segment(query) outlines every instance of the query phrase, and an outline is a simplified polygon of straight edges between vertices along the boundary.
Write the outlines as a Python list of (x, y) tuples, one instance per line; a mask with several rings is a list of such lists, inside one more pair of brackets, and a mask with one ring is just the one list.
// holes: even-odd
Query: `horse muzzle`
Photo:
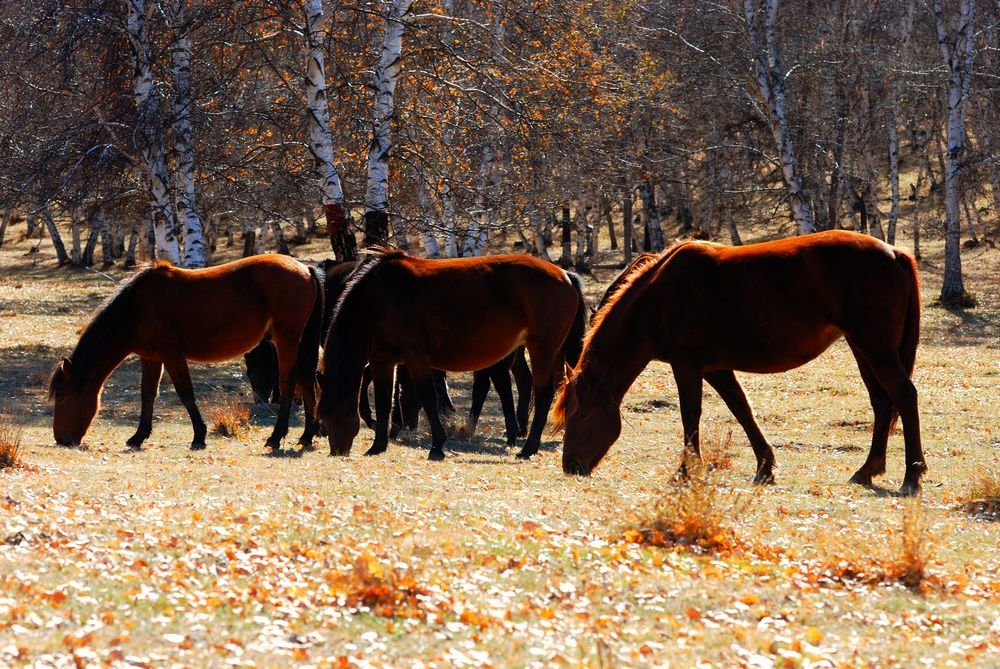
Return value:
[(592, 469), (591, 467), (587, 467), (578, 460), (574, 458), (563, 458), (563, 470), (565, 474), (577, 476), (590, 476)]

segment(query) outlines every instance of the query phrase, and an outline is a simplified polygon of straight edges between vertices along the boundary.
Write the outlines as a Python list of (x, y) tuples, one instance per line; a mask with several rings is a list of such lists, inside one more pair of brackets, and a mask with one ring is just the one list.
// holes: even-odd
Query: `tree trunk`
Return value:
[(82, 255), (81, 262), (82, 266), (91, 267), (94, 263), (94, 252), (100, 234), (101, 226), (101, 214), (97, 211), (91, 211), (89, 219), (89, 229), (87, 241)]
[(425, 257), (435, 259), (441, 258), (441, 251), (432, 227), (432, 214), (433, 208), (426, 181), (422, 175), (417, 175), (418, 200), (419, 216), (422, 242), (424, 247)]
[(10, 207), (6, 212), (2, 220), (0, 220), (0, 247), (3, 247), (6, 231), (14, 215), (14, 208)]
[(583, 273), (589, 272), (586, 243), (587, 239), (587, 229), (590, 225), (589, 221), (592, 211), (592, 207), (589, 200), (586, 196), (581, 195), (577, 200), (576, 213), (576, 251), (574, 259), (574, 266), (577, 271)]
[(157, 254), (155, 228), (155, 217), (151, 208), (146, 214), (144, 228), (144, 233), (145, 241), (144, 246), (147, 258), (151, 263), (157, 259)]
[(129, 235), (127, 248), (125, 256), (124, 265), (125, 268), (133, 268), (136, 264), (136, 250), (138, 243), (139, 234), (138, 230), (139, 226), (135, 220), (132, 220), (129, 225)]
[(632, 207), (633, 201), (631, 188), (626, 186), (623, 190), (622, 203), (623, 238), (624, 258), (624, 262), (626, 266), (631, 263), (634, 245), (633, 236), (634, 228), (632, 218)]
[(242, 257), (249, 257), (255, 255), (257, 247), (256, 228), (252, 221), (248, 220), (242, 224), (243, 232), (243, 246)]
[(446, 182), (442, 188), (440, 196), (442, 209), (442, 218), (444, 226), (445, 242), (445, 257), (450, 258), (456, 258), (459, 254), (458, 249), (457, 236), (455, 226), (455, 213), (454, 204), (451, 194), (450, 187)]
[(57, 256), (58, 265), (62, 266), (69, 263), (70, 259), (66, 251), (59, 231), (53, 219), (48, 205), (47, 204), (42, 207), (42, 214)]
[(647, 180), (642, 182), (640, 189), (640, 194), (643, 204), (645, 215), (646, 228), (648, 232), (649, 246), (649, 250), (653, 252), (658, 252), (663, 250), (664, 246), (663, 238), (659, 214), (656, 203), (654, 185)]
[[(814, 233), (815, 228), (807, 195), (802, 187), (790, 133), (785, 94), (785, 73), (782, 69), (779, 56), (775, 26), (778, 0), (763, 0), (760, 8), (755, 7), (755, 0), (743, 0), (744, 17), (752, 44), (754, 67), (758, 89), (770, 112), (767, 119), (780, 158), (782, 175), (784, 180), (793, 217), (796, 222), (799, 234)], [(759, 23), (757, 13), (763, 15)]]
[(166, 0), (165, 5), (172, 38), (170, 46), (171, 70), (174, 92), (172, 125), (176, 163), (174, 175), (177, 209), (184, 247), (184, 267), (199, 268), (206, 266), (205, 238), (202, 221), (197, 209), (195, 178), (195, 150), (190, 117), (192, 102), (191, 77), (191, 40), (189, 36), (190, 25), (187, 19), (186, 0)]
[(618, 250), (618, 243), (613, 221), (611, 199), (605, 194), (600, 195), (600, 216), (606, 221), (608, 230), (610, 250)]
[(141, 163), (144, 169), (154, 217), (154, 227), (157, 251), (159, 255), (174, 264), (180, 264), (180, 252), (176, 221), (168, 192), (169, 188), (169, 178), (164, 153), (164, 137), (160, 126), (161, 114), (154, 92), (153, 72), (149, 58), (149, 36), (146, 24), (146, 0), (126, 0), (128, 11), (126, 24), (133, 65), (133, 94), (138, 114), (135, 136)]
[(279, 219), (275, 217), (271, 217), (269, 224), (275, 239), (276, 249), (279, 254), (286, 255), (290, 255), (290, 251), (282, 230)]
[[(974, 245), (978, 244), (979, 242), (976, 226), (973, 220), (973, 213), (976, 209), (974, 203), (970, 206), (970, 198), (968, 193), (963, 193), (962, 202), (962, 207), (964, 211), (966, 220), (967, 228), (969, 232), (970, 240)], [(976, 211), (976, 217), (978, 220), (978, 211)]]
[(100, 229), (100, 236), (102, 252), (102, 267), (105, 269), (114, 265), (114, 241), (111, 229), (110, 219), (106, 216), (102, 210), (97, 213)]
[(946, 219), (944, 278), (940, 296), (943, 303), (961, 306), (971, 305), (971, 300), (965, 289), (962, 273), (960, 252), (961, 218), (960, 204), (961, 198), (961, 165), (966, 143), (965, 119), (973, 71), (974, 46), (973, 41), (974, 0), (961, 0), (959, 20), (952, 35), (948, 29), (941, 5), (941, 0), (934, 0), (933, 11), (936, 18), (938, 39), (942, 55), (949, 72), (948, 91), (947, 158), (945, 177), (945, 197)]
[(527, 213), (533, 235), (533, 242), (536, 255), (545, 260), (551, 262), (545, 241), (545, 236), (544, 232), (546, 213), (541, 209), (531, 205), (526, 213)]
[(306, 0), (305, 6), (306, 18), (307, 62), (305, 83), (308, 115), (309, 135), (308, 146), (313, 157), (314, 171), (319, 187), (327, 225), (327, 233), (337, 261), (353, 260), (357, 257), (356, 240), (350, 226), (350, 217), (346, 205), (340, 176), (333, 162), (332, 138), (325, 78), (325, 52), (324, 45), (325, 19), (323, 0)]
[(365, 203), (365, 246), (385, 244), (388, 237), (388, 197), (389, 155), (391, 148), (391, 125), (394, 115), (395, 89), (401, 73), (402, 41), (404, 29), (413, 0), (382, 0), (381, 6), (386, 20), (386, 28), (382, 44), (380, 60), (374, 71), (373, 84), (375, 99), (372, 112), (372, 137), (368, 153), (367, 184)]
[(888, 216), (886, 241), (890, 244), (895, 244), (896, 228), (899, 212), (900, 193), (899, 186), (899, 174), (898, 141), (895, 110), (896, 105), (895, 96), (888, 101), (886, 108), (886, 122), (891, 194), (891, 202), (890, 211)]
[(564, 268), (569, 268), (573, 266), (572, 251), (572, 232), (569, 202), (565, 201), (562, 205), (562, 217), (561, 221), (562, 243), (562, 254), (559, 264)]
[(73, 205), (70, 209), (71, 223), (71, 261), (73, 265), (80, 265), (81, 261), (81, 224), (79, 207)]

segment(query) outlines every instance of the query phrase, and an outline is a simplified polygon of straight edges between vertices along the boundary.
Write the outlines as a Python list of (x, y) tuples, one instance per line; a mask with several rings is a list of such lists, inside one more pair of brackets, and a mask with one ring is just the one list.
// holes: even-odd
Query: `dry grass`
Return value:
[(240, 396), (231, 394), (226, 394), (206, 405), (204, 412), (210, 423), (212, 433), (227, 438), (244, 439), (247, 435), (250, 422), (251, 412), (249, 404)]
[(24, 431), (22, 427), (13, 423), (8, 415), (0, 413), (0, 470), (24, 467), (22, 448), (23, 436)]
[[(735, 549), (743, 544), (733, 527), (733, 520), (745, 516), (750, 506), (750, 495), (732, 491), (715, 480), (711, 473), (712, 467), (690, 449), (685, 449), (682, 469), (687, 475), (677, 477), (653, 500), (649, 509), (640, 513), (638, 527), (625, 532), (626, 539), (643, 544), (665, 547), (683, 546), (706, 552)], [(711, 449), (718, 453), (724, 449)]]
[(975, 468), (971, 484), (966, 496), (966, 500), (961, 507), (968, 513), (981, 516), (1000, 517), (1000, 468), (994, 465), (980, 465)]
[[(0, 475), (0, 666), (387, 666), (880, 666), (1000, 665), (1000, 524), (967, 515), (961, 507), (978, 466), (995, 471), (1000, 431), (995, 415), (1000, 324), (1000, 251), (981, 246), (962, 255), (967, 283), (981, 303), (973, 312), (955, 312), (933, 305), (940, 282), (940, 244), (928, 234), (923, 265), (924, 329), (915, 373), (928, 466), (921, 520), (906, 526), (903, 504), (890, 495), (903, 475), (902, 438), (891, 437), (884, 492), (847, 484), (870, 444), (871, 408), (849, 347), (840, 341), (814, 363), (781, 375), (738, 375), (779, 463), (777, 484), (751, 489), (755, 460), (745, 437), (719, 397), (706, 387), (704, 403), (706, 486), (668, 484), (682, 451), (682, 431), (670, 367), (655, 362), (636, 380), (624, 403), (622, 436), (591, 478), (562, 476), (559, 439), (547, 436), (538, 455), (523, 463), (505, 446), (499, 406), (491, 395), (476, 440), (451, 439), (444, 463), (427, 462), (427, 424), (377, 458), (361, 457), (373, 434), (362, 428), (349, 458), (328, 458), (323, 449), (294, 458), (271, 458), (262, 446), (271, 426), (251, 420), (245, 441), (210, 436), (204, 452), (191, 452), (188, 414), (167, 382), (157, 402), (154, 434), (139, 453), (122, 446), (135, 429), (141, 371), (133, 358), (111, 376), (84, 450), (53, 448), (45, 382), (48, 369), (76, 342), (78, 328), (115, 285), (94, 273), (55, 268), (50, 256), (33, 265), (17, 244), (0, 249), (0, 308), (16, 313), (2, 319), (0, 400), (23, 431), (22, 456), (34, 465)], [(198, 398), (242, 392), (241, 361), (191, 367)], [(679, 536), (724, 538), (711, 552), (690, 540), (651, 547), (640, 530), (668, 520), (682, 507)], [(460, 417), (468, 409), (470, 377), (456, 374), (452, 386)], [(599, 269), (586, 286), (589, 300), (596, 298), (614, 271)], [(726, 511), (741, 495), (753, 503), (753, 514)], [(865, 576), (836, 575), (840, 560)], [(318, 240), (310, 252), (323, 257), (329, 248)]]

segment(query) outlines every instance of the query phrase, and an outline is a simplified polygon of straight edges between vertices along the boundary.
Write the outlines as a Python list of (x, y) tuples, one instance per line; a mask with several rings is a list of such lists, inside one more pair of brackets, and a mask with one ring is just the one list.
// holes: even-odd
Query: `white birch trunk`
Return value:
[(149, 37), (146, 25), (146, 0), (125, 0), (127, 8), (126, 26), (133, 64), (133, 94), (137, 111), (137, 121), (136, 136), (141, 164), (144, 169), (154, 217), (154, 231), (158, 256), (174, 264), (180, 264), (180, 250), (175, 216), (169, 193), (169, 178), (164, 155), (164, 138), (160, 125), (160, 108), (154, 96), (152, 68), (149, 59)]
[(940, 297), (944, 303), (961, 303), (967, 299), (962, 274), (960, 250), (961, 220), (961, 195), (959, 179), (966, 140), (966, 113), (972, 77), (974, 49), (973, 38), (973, 27), (975, 0), (961, 0), (958, 20), (953, 36), (949, 31), (940, 0), (934, 0), (932, 9), (936, 19), (938, 40), (942, 54), (949, 73), (948, 86), (947, 156), (945, 176), (945, 197), (946, 219), (944, 278)]
[(367, 185), (365, 203), (365, 245), (383, 244), (387, 241), (388, 206), (389, 154), (391, 150), (391, 126), (394, 113), (395, 89), (401, 74), (403, 32), (413, 0), (382, 0), (381, 6), (386, 18), (386, 28), (379, 62), (374, 72), (373, 83), (375, 98), (372, 114), (372, 139), (368, 151)]
[(441, 251), (432, 227), (432, 215), (433, 207), (428, 192), (427, 184), (422, 175), (418, 175), (418, 198), (419, 216), (421, 236), (426, 258), (437, 259), (441, 257)]
[(456, 220), (455, 209), (450, 187), (447, 183), (445, 183), (440, 194), (445, 241), (445, 256), (449, 258), (455, 258), (459, 256), (457, 238), (455, 226)]
[(536, 206), (531, 206), (526, 213), (533, 233), (533, 242), (535, 250), (537, 256), (547, 261), (551, 262), (551, 258), (548, 253), (547, 246), (545, 242), (545, 220), (547, 217), (546, 212)]
[(71, 261), (73, 265), (79, 265), (81, 260), (81, 224), (79, 207), (73, 205), (70, 209), (71, 223)]
[(308, 146), (313, 157), (314, 169), (327, 222), (327, 230), (336, 258), (341, 261), (350, 260), (356, 258), (356, 243), (349, 227), (347, 209), (340, 176), (333, 160), (332, 137), (325, 77), (325, 55), (324, 51), (325, 15), (322, 0), (306, 0), (305, 8), (306, 14), (307, 59), (305, 84), (309, 131), (309, 141)]
[(642, 199), (646, 228), (650, 243), (650, 250), (653, 252), (663, 251), (664, 245), (658, 208), (655, 199), (655, 186), (649, 181), (643, 181), (640, 187), (641, 199)]
[[(784, 84), (785, 76), (780, 63), (775, 28), (778, 0), (763, 0), (761, 7), (757, 9), (754, 0), (743, 0), (744, 16), (752, 43), (757, 86), (762, 97), (767, 103), (770, 114), (768, 120), (780, 161), (782, 174), (788, 193), (790, 206), (800, 235), (816, 231), (810, 206), (799, 176), (789, 126)], [(763, 26), (758, 25), (756, 14), (763, 13)]]
[(45, 204), (42, 209), (43, 218), (57, 256), (57, 261), (60, 266), (70, 263), (70, 259), (67, 253), (58, 228), (51, 214), (48, 204)]
[(206, 267), (205, 237), (201, 218), (197, 210), (195, 175), (195, 150), (190, 117), (192, 102), (191, 79), (191, 40), (188, 33), (190, 26), (187, 21), (186, 0), (168, 0), (165, 4), (172, 32), (172, 41), (170, 46), (171, 68), (174, 90), (172, 123), (176, 164), (174, 176), (177, 210), (184, 246), (184, 266), (190, 268)]
[(900, 195), (899, 184), (899, 170), (898, 141), (895, 110), (896, 98), (894, 93), (887, 106), (886, 120), (889, 166), (890, 174), (891, 202), (887, 225), (887, 241), (890, 245), (895, 243), (896, 228), (899, 214)]
[(576, 227), (576, 249), (574, 259), (574, 266), (579, 272), (587, 268), (587, 230), (592, 209), (589, 199), (586, 196), (582, 195), (577, 198), (575, 229)]

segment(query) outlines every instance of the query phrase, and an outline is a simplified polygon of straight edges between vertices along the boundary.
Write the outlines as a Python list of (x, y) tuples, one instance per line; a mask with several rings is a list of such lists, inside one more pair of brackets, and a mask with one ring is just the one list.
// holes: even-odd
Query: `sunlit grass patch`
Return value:
[(24, 463), (22, 450), (23, 430), (20, 426), (13, 424), (9, 416), (5, 414), (0, 414), (0, 470), (23, 467)]
[[(708, 552), (736, 549), (743, 545), (734, 528), (734, 520), (745, 515), (749, 508), (751, 498), (747, 494), (728, 490), (714, 481), (711, 472), (715, 468), (687, 449), (684, 458), (685, 478), (671, 481), (663, 492), (652, 501), (648, 509), (639, 513), (634, 526), (625, 532), (626, 539), (632, 542), (663, 547), (685, 546)], [(723, 453), (725, 449), (713, 447), (714, 452)]]
[(984, 516), (1000, 517), (1000, 469), (981, 465), (976, 467), (971, 484), (968, 490), (962, 507), (967, 513)]
[(209, 420), (213, 433), (226, 438), (243, 438), (247, 433), (250, 423), (251, 410), (247, 402), (237, 395), (228, 394), (217, 399), (206, 407), (205, 413)]

